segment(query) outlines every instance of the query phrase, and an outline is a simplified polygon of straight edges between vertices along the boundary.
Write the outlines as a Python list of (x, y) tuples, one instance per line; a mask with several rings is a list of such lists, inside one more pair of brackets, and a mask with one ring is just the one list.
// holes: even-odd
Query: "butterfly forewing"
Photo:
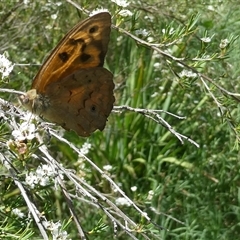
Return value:
[(54, 82), (67, 76), (79, 69), (84, 68), (103, 66), (104, 60), (107, 50), (109, 40), (110, 36), (111, 18), (110, 13), (104, 12), (93, 16), (76, 25), (61, 41), (58, 45), (53, 51), (40, 70), (33, 81), (32, 88), (37, 89), (37, 93), (44, 93), (46, 87), (49, 82)]

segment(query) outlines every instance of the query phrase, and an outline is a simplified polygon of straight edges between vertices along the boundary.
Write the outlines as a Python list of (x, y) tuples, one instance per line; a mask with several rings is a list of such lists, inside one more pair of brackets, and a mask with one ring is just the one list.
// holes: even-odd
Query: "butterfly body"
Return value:
[(53, 51), (41, 68), (35, 78), (32, 85), (32, 89), (20, 98), (22, 102), (32, 112), (60, 125), (68, 130), (71, 129), (75, 131), (81, 136), (88, 136), (97, 129), (102, 130), (104, 129), (107, 119), (112, 109), (115, 99), (113, 95), (114, 84), (113, 81), (113, 75), (107, 69), (103, 68), (104, 61), (110, 36), (111, 18), (110, 14), (105, 12), (93, 16), (78, 24), (67, 34)]

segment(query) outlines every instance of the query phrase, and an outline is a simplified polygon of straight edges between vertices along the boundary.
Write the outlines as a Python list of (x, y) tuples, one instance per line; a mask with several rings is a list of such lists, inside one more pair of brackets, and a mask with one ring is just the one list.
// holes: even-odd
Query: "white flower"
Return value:
[(58, 7), (62, 5), (62, 2), (57, 2), (54, 4), (58, 6)]
[(160, 69), (161, 65), (159, 62), (155, 62), (157, 63), (153, 63), (155, 64), (153, 65), (155, 69)]
[(131, 189), (131, 191), (135, 192), (137, 189), (137, 187), (136, 186), (132, 186)]
[(110, 165), (107, 165), (103, 166), (103, 168), (104, 170), (109, 172), (110, 171), (111, 171), (113, 167)]
[(131, 204), (127, 199), (123, 197), (118, 197), (120, 198), (117, 198), (115, 202), (117, 204), (115, 205), (122, 206), (131, 206)]
[(167, 31), (166, 29), (162, 29), (162, 33), (165, 34), (168, 32), (169, 35), (171, 35), (175, 32), (174, 28), (171, 28), (171, 29)]
[(129, 16), (130, 17), (134, 14), (130, 11), (125, 9), (122, 9), (119, 13), (120, 16), (124, 17), (128, 17)]
[(215, 11), (214, 7), (211, 5), (210, 5), (206, 8), (211, 11)]
[(26, 176), (25, 180), (26, 184), (30, 186), (30, 188), (32, 188), (33, 189), (38, 182), (38, 180), (36, 176), (33, 172), (30, 172), (29, 175)]
[(147, 38), (147, 40), (149, 43), (154, 42), (154, 38), (150, 36)]
[(162, 56), (155, 50), (154, 49), (152, 56), (154, 58), (160, 58)]
[(158, 92), (154, 92), (151, 96), (153, 98), (159, 95), (159, 93)]
[(24, 213), (23, 213), (17, 208), (16, 208), (12, 210), (12, 213), (17, 216), (17, 217), (22, 218), (25, 216)]
[(59, 227), (60, 229), (61, 225), (60, 221), (59, 221), (55, 223), (51, 221), (49, 223), (48, 221), (47, 229), (51, 231), (56, 231)]
[(202, 41), (207, 43), (211, 41), (211, 38), (209, 37), (205, 37), (200, 39), (202, 40)]
[(84, 155), (86, 155), (89, 151), (91, 148), (91, 144), (86, 142), (82, 145), (82, 146), (80, 150), (80, 152)]
[(148, 36), (149, 34), (146, 29), (139, 29), (135, 31), (135, 34), (138, 35), (142, 35), (144, 37)]
[(207, 60), (211, 59), (211, 56), (209, 55), (206, 55), (202, 56), (202, 59), (207, 59)]
[(38, 166), (38, 167), (36, 171), (37, 176), (40, 178), (43, 176), (47, 176), (52, 177), (55, 175), (54, 169), (50, 166), (46, 164), (45, 164), (41, 166)]
[(171, 35), (175, 32), (174, 28), (171, 27), (169, 31), (170, 36)]
[(119, 6), (125, 8), (130, 4), (125, 0), (110, 0)]
[(38, 166), (38, 167), (36, 171), (36, 176), (38, 180), (39, 185), (44, 186), (46, 186), (50, 184), (52, 179), (54, 178), (55, 174), (55, 173), (52, 168), (53, 167), (49, 167), (51, 166), (44, 164), (46, 165)]
[(200, 38), (201, 40), (202, 41), (206, 43), (207, 43), (211, 42), (211, 38), (212, 39), (214, 35), (211, 37), (206, 37)]
[(53, 240), (56, 240), (54, 239), (59, 240), (64, 240), (69, 239), (68, 236), (67, 232), (65, 231), (58, 231), (54, 236), (54, 233), (52, 233), (53, 237)]
[(197, 73), (195, 73), (189, 70), (185, 70), (185, 69), (178, 75), (181, 77), (196, 78), (197, 77)]
[(35, 136), (35, 125), (33, 124), (29, 124), (28, 122), (24, 122), (20, 125), (18, 130), (13, 130), (12, 132), (12, 136), (16, 139), (14, 140), (20, 141), (24, 141), (25, 139), (30, 140), (32, 140)]
[(47, 29), (52, 29), (52, 25), (49, 25), (49, 24), (44, 27)]
[(117, 46), (121, 46), (123, 38), (122, 34), (121, 36), (117, 37), (116, 41), (117, 40), (116, 42)]
[(51, 231), (52, 235), (52, 239), (55, 240), (66, 240), (68, 236), (67, 232), (66, 231), (62, 231), (61, 229), (61, 225), (60, 221), (59, 221), (55, 223), (52, 221), (43, 221), (43, 224), (45, 228)]
[[(26, 176), (25, 180), (26, 184), (33, 188), (36, 186), (34, 185), (46, 186), (50, 184), (54, 179), (54, 178), (57, 174), (57, 172), (49, 165), (45, 165), (47, 164), (39, 166), (38, 167), (36, 171), (37, 172), (31, 172)], [(61, 174), (60, 177), (62, 178)]]
[(154, 195), (154, 191), (152, 190), (151, 189), (148, 193), (147, 200), (152, 200), (152, 199)]
[(220, 43), (219, 47), (222, 49), (226, 48), (229, 43), (229, 40), (227, 39), (222, 39)]
[(57, 14), (52, 14), (51, 17), (53, 20), (57, 19)]
[(19, 118), (21, 118), (21, 120), (28, 122), (34, 119), (36, 119), (36, 116), (32, 114), (32, 113), (28, 111), (29, 112), (27, 112)]
[(118, 38), (117, 36), (117, 42), (121, 42), (123, 40), (123, 36), (121, 34)]
[(147, 15), (143, 17), (145, 18), (144, 19), (150, 22), (153, 22), (154, 21), (154, 17), (152, 16)]
[(0, 53), (0, 73), (2, 73), (2, 78), (4, 78), (8, 76), (9, 76), (9, 75), (13, 69), (14, 68), (14, 64), (7, 59), (4, 54), (2, 56)]

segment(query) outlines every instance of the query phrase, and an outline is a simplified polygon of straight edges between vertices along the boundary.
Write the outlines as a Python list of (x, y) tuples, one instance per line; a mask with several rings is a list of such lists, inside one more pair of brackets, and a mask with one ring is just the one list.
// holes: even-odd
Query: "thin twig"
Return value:
[[(134, 222), (125, 214), (114, 204), (94, 188), (78, 177), (74, 174), (72, 172), (68, 171), (61, 166), (59, 166), (66, 176), (73, 182), (83, 195), (87, 196), (96, 204), (102, 209), (102, 205), (99, 203), (98, 199), (94, 197), (87, 191), (83, 188), (83, 186), (87, 187), (90, 191), (100, 198), (103, 202), (107, 203), (110, 207), (116, 211), (116, 213), (124, 219), (124, 221), (131, 225), (133, 228), (137, 228), (138, 225)], [(134, 202), (126, 196), (126, 195), (111, 178), (88, 158), (83, 154), (74, 145), (65, 139), (61, 137), (50, 129), (49, 133), (61, 141), (69, 145), (77, 154), (83, 158), (95, 169), (101, 174), (103, 178), (107, 179), (107, 180), (111, 185), (116, 190), (138, 211), (141, 215), (143, 217), (149, 222), (153, 222), (152, 221), (142, 210), (138, 208)], [(125, 227), (124, 229), (130, 232), (133, 231)], [(118, 223), (115, 218), (113, 219)], [(160, 225), (159, 228), (161, 228)], [(78, 184), (81, 183), (80, 185)]]
[(40, 221), (39, 215), (38, 217), (39, 212), (36, 207), (34, 203), (30, 200), (26, 190), (25, 189), (20, 181), (18, 180), (17, 173), (13, 167), (11, 167), (11, 162), (4, 156), (0, 153), (2, 163), (8, 170), (17, 187), (18, 187), (21, 193), (21, 194), (25, 201), (28, 207), (28, 208), (32, 215), (34, 220), (40, 231), (44, 239), (47, 240), (49, 239), (41, 220)]
[[(192, 67), (186, 63), (184, 62), (185, 58), (177, 58), (168, 53), (163, 51), (155, 44), (150, 43), (143, 40), (130, 33), (124, 29), (121, 28), (114, 25), (112, 25), (112, 29), (113, 28), (122, 33), (123, 33), (133, 39), (138, 43), (146, 47), (150, 48), (154, 50), (163, 56), (176, 62), (182, 65), (188, 69), (195, 73), (200, 77), (207, 80), (220, 90), (226, 94), (230, 96), (235, 99), (235, 100), (240, 101), (239, 96), (240, 98), (240, 94), (231, 92), (218, 85), (218, 84), (209, 77), (196, 70), (196, 68)], [(192, 59), (193, 61), (195, 60), (193, 59)], [(196, 61), (198, 60), (196, 59), (195, 59)]]
[(14, 94), (23, 95), (26, 93), (16, 90), (12, 89), (0, 88), (0, 92), (13, 93)]
[(172, 126), (166, 121), (158, 114), (160, 112), (168, 114), (175, 117), (179, 119), (185, 119), (185, 117), (182, 117), (168, 112), (163, 110), (146, 109), (134, 108), (127, 106), (114, 106), (114, 111), (121, 112), (124, 110), (126, 110), (134, 112), (139, 113), (152, 120), (159, 124), (160, 124), (164, 127), (179, 139), (180, 142), (183, 143), (183, 139), (184, 139), (195, 145), (197, 148), (200, 145), (193, 140), (186, 136), (181, 134), (174, 130)]
[(85, 234), (78, 218), (77, 215), (76, 211), (75, 211), (73, 203), (71, 198), (63, 182), (59, 176), (58, 178), (58, 182), (61, 187), (63, 193), (67, 203), (69, 209), (71, 214), (72, 215), (77, 227), (79, 233), (82, 240), (87, 240), (87, 238)]

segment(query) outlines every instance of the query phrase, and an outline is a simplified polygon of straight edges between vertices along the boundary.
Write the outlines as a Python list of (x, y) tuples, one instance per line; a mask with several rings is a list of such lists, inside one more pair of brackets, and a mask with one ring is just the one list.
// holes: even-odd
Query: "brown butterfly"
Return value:
[(22, 103), (32, 112), (60, 125), (67, 130), (73, 129), (77, 134), (84, 137), (88, 136), (97, 129), (102, 130), (104, 129), (107, 119), (112, 109), (115, 99), (113, 95), (114, 86), (112, 73), (103, 67), (104, 61), (108, 46), (110, 36), (111, 24), (111, 15), (106, 12), (102, 12), (86, 19), (74, 26), (59, 43), (44, 63), (34, 79), (32, 85), (32, 89), (24, 95), (20, 97)]

